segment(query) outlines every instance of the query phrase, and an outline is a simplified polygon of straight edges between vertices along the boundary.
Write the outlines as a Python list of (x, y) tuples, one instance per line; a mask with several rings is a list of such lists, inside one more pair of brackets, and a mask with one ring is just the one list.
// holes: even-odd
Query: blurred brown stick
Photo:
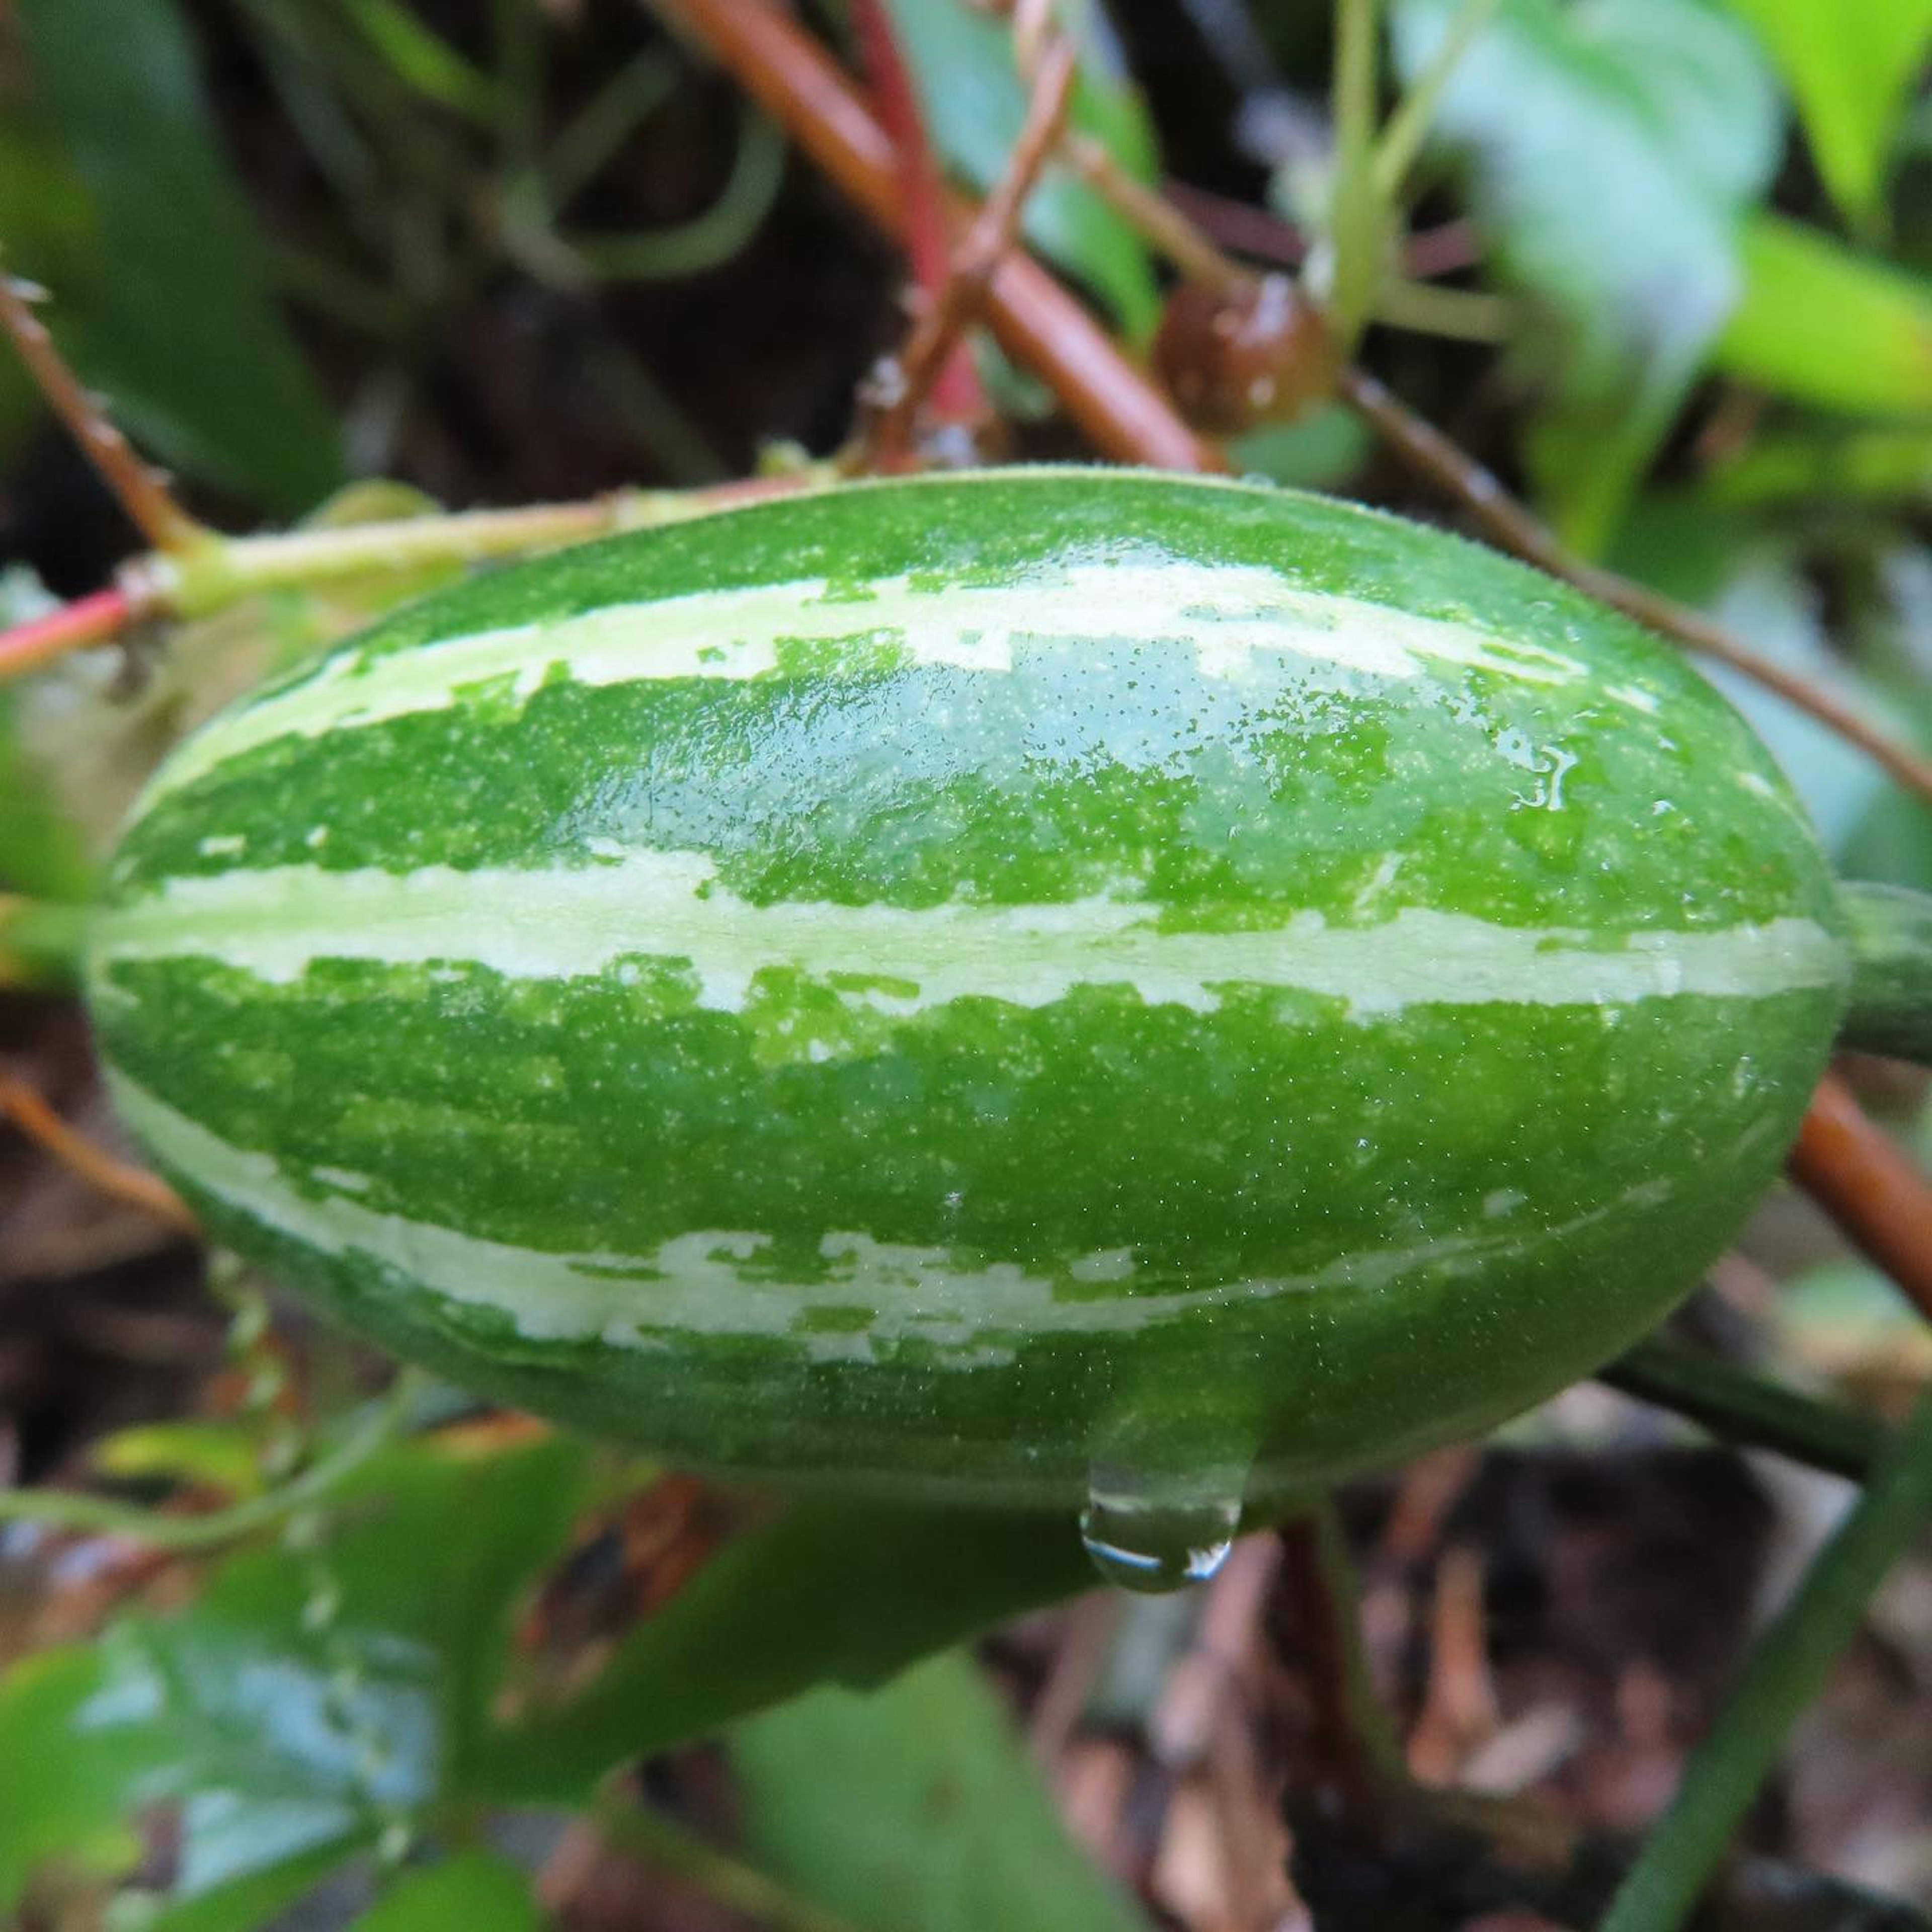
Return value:
[(1838, 1076), (1828, 1073), (1818, 1087), (1789, 1163), (1792, 1177), (1820, 1202), (1853, 1244), (1890, 1276), (1922, 1315), (1932, 1320), (1932, 1180), (1864, 1113), (1849, 1086)]

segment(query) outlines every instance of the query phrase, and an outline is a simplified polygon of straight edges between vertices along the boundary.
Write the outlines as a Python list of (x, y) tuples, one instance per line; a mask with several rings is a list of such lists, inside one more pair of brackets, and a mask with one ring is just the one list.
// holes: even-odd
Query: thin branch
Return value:
[[(916, 87), (910, 74), (884, 0), (853, 0), (852, 18), (878, 118), (895, 147), (905, 212), (905, 247), (915, 285), (924, 298), (927, 315), (944, 301), (953, 272), (946, 206)], [(950, 422), (983, 424), (992, 412), (970, 356), (951, 352), (939, 363), (929, 384), (934, 410)]]
[(205, 530), (176, 503), (158, 472), (145, 464), (76, 376), (30, 305), (41, 293), (30, 284), (11, 278), (0, 269), (0, 326), (10, 336), (40, 392), (65, 424), (77, 445), (152, 546), (163, 551), (185, 551), (205, 539)]
[(921, 316), (900, 358), (902, 386), (879, 418), (868, 443), (873, 452), (887, 456), (908, 446), (914, 421), (922, 402), (950, 364), (967, 324), (982, 307), (993, 277), (1015, 244), (1024, 205), (1059, 135), (1077, 71), (1076, 53), (1069, 40), (1056, 36), (1044, 56), (1023, 126), (1001, 178), (978, 212), (951, 262), (943, 288)]
[(56, 1160), (100, 1191), (147, 1212), (188, 1235), (199, 1237), (199, 1223), (180, 1197), (158, 1177), (110, 1155), (70, 1126), (30, 1086), (11, 1076), (0, 1072), (0, 1114)]
[(1922, 1314), (1932, 1321), (1932, 1184), (1910, 1157), (1864, 1113), (1848, 1085), (1835, 1075), (1828, 1075), (1816, 1090), (1788, 1165), (1793, 1178), (1820, 1202), (1852, 1243), (1891, 1277)]
[[(1000, 266), (987, 293), (988, 321), (1004, 350), (1048, 382), (1072, 418), (1102, 452), (1116, 459), (1177, 470), (1225, 471), (1226, 459), (1183, 422), (1166, 396), (1121, 354), (1102, 328), (1051, 274), (1023, 253), (1014, 252)], [(652, 3), (692, 34), (754, 95), (859, 207), (890, 236), (904, 238), (905, 215), (892, 144), (836, 64), (790, 19), (754, 0), (652, 0)]]
[(1377, 193), (1384, 202), (1392, 201), (1400, 190), (1420, 148), (1444, 88), (1465, 52), (1496, 10), (1498, 0), (1464, 0), (1424, 72), (1404, 94), (1376, 144), (1372, 172)]
[(124, 586), (96, 592), (0, 633), (0, 682), (40, 668), (74, 650), (112, 640), (133, 628), (144, 615), (139, 598)]
[(1728, 628), (1702, 613), (1572, 554), (1495, 476), (1364, 370), (1346, 368), (1338, 382), (1342, 394), (1404, 459), (1463, 507), (1496, 544), (1656, 630), (1731, 667), (1828, 726), (1864, 751), (1907, 789), (1932, 802), (1932, 761), (1888, 738), (1833, 695), (1802, 677), (1762, 658)]

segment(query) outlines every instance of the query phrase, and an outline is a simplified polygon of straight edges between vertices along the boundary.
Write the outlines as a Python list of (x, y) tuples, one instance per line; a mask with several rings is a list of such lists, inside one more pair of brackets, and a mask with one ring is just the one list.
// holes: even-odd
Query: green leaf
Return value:
[[(40, 121), (92, 200), (93, 239), (84, 272), (62, 275), (49, 322), (87, 381), (106, 392), (118, 417), (137, 438), (174, 466), (286, 513), (304, 508), (339, 480), (343, 460), (334, 424), (272, 304), (253, 219), (210, 133), (213, 120), (196, 70), (191, 43), (172, 0), (20, 0)], [(31, 274), (52, 273), (22, 241), (20, 266)]]
[(531, 1895), (529, 1877), (508, 1859), (484, 1851), (470, 1850), (401, 1875), (374, 1906), (354, 1922), (352, 1932), (537, 1932), (544, 1922)]
[(872, 1687), (932, 1652), (953, 1646), (1009, 1617), (1091, 1586), (1095, 1580), (1072, 1521), (1060, 1516), (891, 1505), (857, 1498), (801, 1502), (724, 1546), (675, 1598), (629, 1636), (608, 1668), (577, 1702), (504, 1728), (478, 1774), (502, 1800), (538, 1803), (577, 1793), (613, 1765), (717, 1732), (729, 1723), (826, 1682)]
[(958, 1654), (934, 1658), (872, 1694), (824, 1689), (737, 1727), (729, 1746), (742, 1793), (747, 1854), (796, 1893), (856, 1928), (902, 1932), (1146, 1932), (1148, 1921), (1066, 1836), (1044, 1783), (1014, 1735), (1006, 1711), (974, 1666)]
[(1746, 280), (1744, 296), (1716, 345), (1715, 362), (1728, 373), (1793, 400), (1834, 410), (1876, 415), (1932, 416), (1932, 282), (1848, 249), (1823, 234), (1780, 218), (1762, 214), (1747, 225), (1742, 237)]
[[(1552, 0), (1506, 0), (1463, 56), (1439, 100), (1431, 139), (1464, 160), (1474, 216), (1493, 242), (1501, 271), (1546, 308), (1550, 324), (1534, 334), (1550, 401), (1527, 452), (1540, 494), (1564, 536), (1576, 548), (1599, 552), (1741, 290), (1737, 231), (1741, 212), (1761, 194), (1778, 160), (1780, 130), (1776, 90), (1748, 31), (1696, 0), (1594, 0), (1564, 8)], [(1425, 69), (1454, 17), (1456, 0), (1398, 0), (1393, 16), (1396, 63), (1410, 80)]]
[(1932, 0), (1857, 0), (1854, 4), (1832, 5), (1817, 0), (1729, 0), (1729, 4), (1758, 32), (1790, 87), (1820, 173), (1840, 208), (1853, 223), (1870, 231), (1882, 225), (1886, 168), (1914, 82), (1932, 48)]
[[(91, 894), (94, 872), (86, 830), (56, 794), (53, 766), (38, 737), (21, 683), (0, 682), (0, 892), (10, 890), (44, 898), (79, 903)], [(56, 608), (56, 601), (26, 567), (16, 565), (0, 572), (0, 629), (28, 620)]]
[(50, 1859), (110, 1876), (131, 1867), (139, 1851), (132, 1821), (158, 1803), (181, 1806), (181, 1880), (166, 1903), (174, 1910), (268, 1877), (292, 1860), (329, 1862), (374, 1843), (388, 1822), (464, 1791), (524, 1591), (556, 1556), (594, 1486), (593, 1451), (562, 1438), (478, 1450), (460, 1432), (403, 1445), (371, 1460), (331, 1502), (336, 1522), (311, 1553), (274, 1545), (250, 1550), (221, 1566), (193, 1607), (176, 1616), (129, 1616), (93, 1642), (30, 1658), (0, 1679), (0, 1914), (11, 1908), (35, 1868)]
[[(887, 0), (901, 44), (922, 98), (931, 140), (945, 163), (983, 193), (1000, 177), (1024, 122), (1028, 96), (1013, 63), (1009, 27), (962, 0)], [(1138, 235), (1090, 189), (1063, 171), (1048, 172), (1028, 201), (1024, 227), (1028, 241), (1101, 296), (1134, 343), (1150, 339), (1159, 317), (1159, 300), (1147, 250)], [(1069, 125), (1096, 139), (1125, 169), (1144, 181), (1153, 179), (1156, 164), (1153, 128), (1138, 92), (1121, 76), (1097, 5), (1078, 8), (1072, 23), (1081, 39), (1082, 64), (1070, 110)]]

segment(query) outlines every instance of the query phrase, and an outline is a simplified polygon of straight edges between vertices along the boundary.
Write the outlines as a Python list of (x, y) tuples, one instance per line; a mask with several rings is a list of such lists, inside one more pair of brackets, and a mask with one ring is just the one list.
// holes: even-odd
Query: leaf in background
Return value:
[[(1620, 571), (1718, 618), (1768, 661), (1798, 672), (1890, 730), (1901, 729), (1898, 706), (1880, 686), (1832, 647), (1814, 589), (1805, 577), (1794, 534), (1670, 493), (1648, 497), (1630, 518), (1612, 561)], [(1740, 711), (1790, 778), (1828, 852), (1837, 859), (1888, 786), (1880, 768), (1834, 730), (1738, 673), (1694, 655), (1688, 659)]]
[(1070, 1516), (892, 1504), (856, 1498), (796, 1502), (769, 1522), (728, 1543), (671, 1601), (629, 1634), (607, 1668), (574, 1703), (502, 1726), (477, 1767), (477, 1780), (503, 1801), (541, 1804), (578, 1794), (614, 1764), (714, 1734), (728, 1724), (824, 1683), (874, 1687), (916, 1660), (968, 1640), (1004, 1619), (1094, 1586), (1095, 1579)]
[(334, 1523), (311, 1556), (277, 1544), (251, 1549), (221, 1564), (193, 1606), (176, 1616), (130, 1615), (93, 1642), (31, 1657), (0, 1679), (0, 1916), (12, 1909), (31, 1873), (46, 1860), (116, 1876), (136, 1862), (135, 1820), (156, 1804), (180, 1805), (180, 1876), (166, 1903), (196, 1924), (220, 1924), (219, 1900), (275, 1886), (274, 1873), (295, 1860), (320, 1869), (375, 1843), (390, 1821), (461, 1789), (524, 1591), (557, 1556), (594, 1484), (593, 1451), (562, 1438), (479, 1449), (458, 1432), (397, 1447), (371, 1460), (330, 1503)]
[(869, 1932), (1148, 1932), (1148, 1921), (1066, 1836), (1045, 1784), (1014, 1734), (1006, 1711), (972, 1664), (957, 1654), (932, 1659), (872, 1694), (822, 1690), (736, 1727), (728, 1742), (742, 1793), (747, 1855), (800, 1896)]
[(1715, 361), (1726, 372), (1795, 400), (1844, 412), (1932, 417), (1932, 281), (1847, 249), (1820, 232), (1773, 215), (1759, 215), (1742, 232), (1744, 293), (1716, 345)]
[[(902, 46), (919, 86), (934, 148), (951, 169), (983, 192), (1000, 176), (1022, 126), (1028, 100), (1013, 62), (1008, 26), (960, 0), (887, 0)], [(1158, 297), (1146, 248), (1138, 235), (1096, 195), (1064, 171), (1049, 171), (1028, 201), (1024, 229), (1029, 242), (1102, 296), (1133, 343), (1150, 339), (1159, 317)], [(1081, 8), (1075, 23), (1082, 47), (1081, 70), (1071, 105), (1068, 124), (1096, 138), (1128, 172), (1145, 181), (1154, 178), (1155, 147), (1152, 127), (1138, 94), (1122, 76), (1111, 38), (1096, 5)]]
[(280, 1544), (249, 1548), (214, 1567), (196, 1601), (176, 1616), (128, 1615), (94, 1642), (33, 1656), (0, 1677), (0, 1919), (44, 1862), (113, 1879), (138, 1861), (137, 1819), (158, 1804), (180, 1807), (181, 1880), (161, 1904), (214, 1931), (226, 1907), (296, 1859), (330, 1864), (372, 1848), (392, 1822), (426, 1814), (460, 1819), (490, 1803), (581, 1805), (611, 1766), (694, 1738), (826, 1682), (872, 1684), (1015, 1613), (1072, 1594), (1094, 1580), (1070, 1520), (829, 1501), (795, 1504), (727, 1541), (676, 1594), (623, 1638), (607, 1668), (571, 1701), (538, 1707), (510, 1639), (532, 1588), (562, 1555), (578, 1519), (609, 1490), (608, 1462), (592, 1447), (564, 1437), (510, 1438), (482, 1429), (444, 1431), (382, 1450), (329, 1498), (327, 1530), (311, 1555)]
[[(1741, 289), (1736, 238), (1739, 216), (1762, 190), (1778, 160), (1780, 129), (1777, 92), (1748, 30), (1696, 0), (1592, 0), (1564, 8), (1550, 0), (1506, 0), (1462, 58), (1438, 105), (1432, 139), (1467, 158), (1472, 207), (1508, 277), (1542, 302), (1557, 322), (1538, 344), (1550, 400), (1527, 449), (1540, 494), (1564, 537), (1577, 548), (1599, 554)], [(1427, 65), (1456, 11), (1455, 0), (1398, 0), (1392, 16), (1397, 66), (1411, 81)]]
[(355, 1920), (350, 1932), (538, 1932), (544, 1922), (532, 1898), (529, 1878), (514, 1862), (487, 1851), (468, 1850), (434, 1864), (400, 1874), (372, 1908)]
[(1932, 0), (1855, 0), (1855, 4), (1832, 5), (1826, 0), (1729, 0), (1730, 6), (1754, 27), (1772, 53), (1791, 90), (1820, 174), (1845, 215), (1868, 233), (1882, 229), (1886, 165), (1913, 84), (1932, 49)]
[[(39, 119), (92, 198), (94, 244), (80, 281), (62, 280), (50, 324), (88, 381), (106, 392), (122, 424), (167, 462), (285, 514), (304, 509), (340, 480), (343, 462), (338, 430), (272, 304), (254, 220), (211, 134), (212, 116), (196, 71), (192, 45), (172, 0), (19, 0)], [(19, 266), (30, 274), (49, 273), (34, 257), (26, 237)]]

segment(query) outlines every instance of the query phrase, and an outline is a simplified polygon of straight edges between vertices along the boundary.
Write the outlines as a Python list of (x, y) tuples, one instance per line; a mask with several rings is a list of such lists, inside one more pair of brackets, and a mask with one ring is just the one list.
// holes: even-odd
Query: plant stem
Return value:
[(1907, 789), (1932, 802), (1932, 760), (1887, 738), (1833, 695), (1796, 674), (1761, 658), (1725, 626), (1694, 609), (1570, 553), (1547, 526), (1508, 493), (1497, 478), (1366, 372), (1352, 366), (1341, 371), (1339, 393), (1408, 462), (1462, 506), (1491, 542), (1652, 628), (1730, 666), (1825, 724), (1864, 751)]
[(393, 1437), (421, 1392), (424, 1381), (418, 1371), (405, 1368), (371, 1411), (332, 1452), (282, 1485), (223, 1510), (196, 1515), (173, 1516), (91, 1495), (39, 1489), (0, 1492), (0, 1521), (31, 1521), (64, 1530), (128, 1537), (168, 1553), (202, 1551), (276, 1526), (320, 1503)]
[(1894, 1562), (1919, 1537), (1932, 1513), (1932, 1393), (1922, 1396), (1850, 1512), (1810, 1566), (1792, 1598), (1760, 1637), (1714, 1726), (1690, 1758), (1677, 1794), (1618, 1890), (1600, 1932), (1674, 1932), (1691, 1912), (1762, 1781), (1774, 1766), (1792, 1724), (1823, 1684), (1839, 1654), (1856, 1634), (1872, 1596)]
[(87, 914), (85, 907), (0, 893), (0, 988), (57, 992), (71, 992), (78, 982), (80, 955)]
[(0, 262), (0, 329), (10, 338), (36, 386), (134, 524), (156, 550), (187, 552), (205, 539), (208, 533), (175, 502), (159, 475), (142, 460), (76, 377), (29, 304), (41, 292), (10, 278)]
[(1598, 1372), (1598, 1379), (1630, 1396), (1683, 1417), (1724, 1440), (1776, 1451), (1806, 1466), (1862, 1481), (1891, 1446), (1891, 1432), (1876, 1419), (1840, 1403), (1819, 1400), (1775, 1384), (1712, 1354), (1650, 1337)]
[(1854, 968), (1850, 1010), (1840, 1037), (1852, 1048), (1932, 1064), (1932, 896), (1903, 887), (1864, 883), (1841, 884), (1838, 896), (1851, 928)]
[(139, 601), (123, 587), (96, 592), (0, 633), (0, 681), (38, 668), (76, 649), (112, 640), (130, 628), (144, 613)]
[(1384, 204), (1394, 202), (1415, 158), (1445, 87), (1465, 52), (1494, 13), (1498, 0), (1464, 0), (1424, 72), (1405, 93), (1382, 134), (1373, 158), (1372, 172), (1376, 192)]
[(4, 1072), (0, 1072), (0, 1120), (7, 1120), (57, 1161), (97, 1190), (135, 1207), (172, 1226), (178, 1234), (197, 1238), (200, 1225), (184, 1203), (160, 1177), (108, 1153), (68, 1124), (33, 1088)]
[[(988, 321), (1004, 350), (1052, 388), (1070, 416), (1103, 453), (1117, 460), (1184, 471), (1225, 471), (1226, 458), (1183, 423), (1171, 403), (1143, 372), (1127, 361), (1089, 312), (1030, 256), (1015, 252), (999, 268), (987, 292)], [(798, 142), (802, 148), (882, 230), (903, 239), (906, 214), (892, 145), (837, 67), (790, 17), (755, 0), (652, 0), (657, 10), (703, 44)]]
[(1856, 1246), (1887, 1274), (1923, 1316), (1932, 1321), (1932, 1184), (1911, 1157), (1866, 1115), (1844, 1080), (1829, 1074), (1820, 1084), (1788, 1163), (1792, 1175), (1820, 1202)]
[(1331, 285), (1327, 292), (1328, 318), (1340, 352), (1348, 355), (1370, 319), (1382, 270), (1388, 202), (1379, 194), (1372, 166), (1376, 107), (1378, 0), (1337, 0), (1333, 104), (1336, 143), (1330, 226), (1333, 254)]
[(608, 534), (696, 517), (809, 485), (816, 478), (809, 472), (799, 476), (758, 478), (694, 490), (620, 490), (585, 501), (412, 518), (224, 540), (187, 559), (154, 560), (158, 598), (172, 615), (196, 617), (256, 592), (386, 573), (403, 573), (435, 562), (481, 562), (557, 547)]

